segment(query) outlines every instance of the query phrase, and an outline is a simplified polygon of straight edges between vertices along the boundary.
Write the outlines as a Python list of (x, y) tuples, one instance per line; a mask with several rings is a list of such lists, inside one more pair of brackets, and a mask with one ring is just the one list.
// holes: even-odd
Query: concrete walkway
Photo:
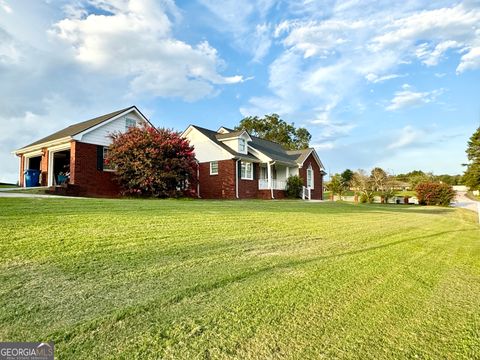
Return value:
[[(24, 192), (16, 192), (12, 190), (20, 190), (23, 188), (0, 188), (0, 198), (61, 198), (66, 199), (77, 198), (83, 198), (81, 197), (74, 197), (54, 195), (44, 194), (39, 194)], [(31, 187), (33, 188), (28, 188), (31, 189), (46, 189), (46, 187)]]
[(70, 197), (54, 195), (42, 194), (21, 193), (16, 192), (2, 191), (4, 190), (0, 191), (0, 198), (70, 198)]
[(477, 212), (479, 211), (479, 207), (478, 207), (480, 203), (479, 201), (472, 200), (470, 199), (466, 196), (466, 192), (462, 191), (457, 191), (457, 194), (452, 206), (471, 210)]

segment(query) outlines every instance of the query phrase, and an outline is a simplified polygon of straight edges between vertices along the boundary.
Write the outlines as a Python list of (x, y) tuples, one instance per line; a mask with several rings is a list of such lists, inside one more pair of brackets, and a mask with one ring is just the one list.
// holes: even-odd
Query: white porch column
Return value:
[(286, 168), (286, 179), (287, 181), (290, 175), (290, 171), (288, 165)]
[(267, 177), (268, 189), (272, 189), (272, 183), (271, 164), (269, 161), (267, 164)]

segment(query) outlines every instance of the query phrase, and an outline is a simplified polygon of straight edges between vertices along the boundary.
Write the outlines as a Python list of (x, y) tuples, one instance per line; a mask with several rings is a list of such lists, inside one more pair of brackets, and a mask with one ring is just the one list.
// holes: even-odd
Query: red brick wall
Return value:
[[(267, 200), (272, 199), (272, 197), (271, 190), (259, 190), (258, 193), (258, 198)], [(274, 199), (282, 199), (286, 198), (286, 194), (284, 190), (273, 190), (273, 193)]]
[[(218, 175), (210, 175), (210, 162), (200, 163), (199, 168), (200, 197), (207, 199), (236, 199), (235, 182), (237, 160), (228, 160), (218, 161), (219, 171)], [(238, 186), (239, 199), (252, 199), (256, 198), (267, 199), (271, 199), (271, 190), (258, 190), (259, 168), (259, 164), (254, 163), (254, 180), (248, 180), (240, 179), (240, 168), (238, 172), (239, 181)], [(285, 192), (281, 190), (274, 190), (274, 195), (275, 199), (280, 199), (285, 198)]]
[(241, 199), (258, 198), (259, 196), (258, 190), (259, 168), (259, 164), (253, 163), (253, 180), (248, 180), (240, 179), (240, 168), (239, 171), (239, 198)]
[(47, 186), (48, 184), (48, 162), (49, 154), (47, 148), (43, 148), (42, 150), (41, 169), (41, 177), (40, 182), (42, 186)]
[(120, 188), (113, 178), (114, 174), (113, 172), (97, 170), (97, 145), (90, 144), (74, 141), (71, 146), (70, 183), (79, 186), (79, 195), (106, 196), (119, 196)]
[(304, 180), (304, 186), (308, 185), (307, 184), (307, 176), (306, 172), (310, 164), (311, 164), (314, 174), (314, 189), (311, 190), (311, 198), (320, 200), (323, 199), (323, 177), (319, 166), (314, 158), (313, 154), (310, 154), (303, 164), (302, 168), (299, 169), (299, 176)]
[(207, 199), (236, 199), (235, 188), (236, 160), (231, 160), (226, 160), (218, 161), (218, 166), (219, 170), (217, 175), (210, 175), (210, 162), (199, 163), (199, 169), (200, 197)]
[(25, 157), (22, 155), (20, 155), (20, 161), (19, 178), (19, 186), (24, 186), (24, 167)]

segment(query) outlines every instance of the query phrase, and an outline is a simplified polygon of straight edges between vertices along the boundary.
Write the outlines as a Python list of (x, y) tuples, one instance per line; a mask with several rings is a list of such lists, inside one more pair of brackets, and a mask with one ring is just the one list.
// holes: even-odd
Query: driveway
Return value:
[[(19, 188), (1, 188), (0, 191), (0, 198), (68, 198), (66, 199), (71, 198), (73, 197), (63, 196), (53, 195), (43, 194), (39, 194), (23, 192), (16, 192), (12, 190), (19, 190)], [(74, 197), (77, 198), (81, 198), (79, 197)]]
[(480, 202), (469, 199), (466, 195), (466, 192), (462, 191), (457, 191), (457, 194), (454, 203), (452, 203), (452, 206), (457, 207), (468, 209), (477, 212), (479, 211), (479, 207)]

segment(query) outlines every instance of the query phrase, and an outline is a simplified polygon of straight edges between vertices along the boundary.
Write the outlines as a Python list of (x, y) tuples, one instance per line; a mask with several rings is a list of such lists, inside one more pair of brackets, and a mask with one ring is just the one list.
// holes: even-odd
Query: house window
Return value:
[(260, 179), (265, 180), (269, 179), (268, 178), (268, 172), (267, 167), (262, 167), (264, 166), (260, 167)]
[(210, 175), (218, 175), (218, 163), (217, 161), (214, 161), (210, 162)]
[(130, 127), (135, 127), (136, 125), (137, 124), (135, 119), (130, 118), (126, 118), (126, 125), (125, 130), (128, 131)]
[(314, 175), (313, 170), (310, 164), (309, 167), (307, 169), (307, 187), (313, 189), (314, 187)]
[(253, 180), (253, 164), (250, 162), (243, 162), (242, 160), (241, 165), (241, 179), (252, 180)]
[(245, 139), (241, 138), (239, 138), (239, 152), (244, 153), (246, 153), (246, 143)]
[(114, 166), (110, 163), (107, 160), (109, 151), (108, 147), (103, 147), (103, 170), (108, 171), (110, 171), (115, 170)]

